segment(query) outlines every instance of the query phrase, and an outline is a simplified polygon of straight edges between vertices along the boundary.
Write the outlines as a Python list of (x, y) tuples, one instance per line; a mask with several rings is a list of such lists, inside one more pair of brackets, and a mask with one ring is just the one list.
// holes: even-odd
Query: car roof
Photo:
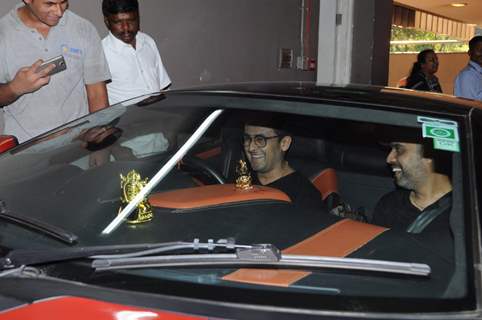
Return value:
[(173, 93), (193, 93), (213, 95), (245, 96), (252, 97), (292, 98), (306, 100), (315, 100), (321, 102), (337, 102), (366, 103), (372, 105), (383, 105), (398, 108), (434, 111), (435, 110), (454, 114), (467, 114), (472, 108), (482, 109), (482, 102), (443, 94), (388, 87), (352, 84), (343, 86), (337, 85), (319, 85), (313, 82), (301, 81), (297, 82), (258, 82), (236, 83), (193, 87), (185, 89), (172, 90)]

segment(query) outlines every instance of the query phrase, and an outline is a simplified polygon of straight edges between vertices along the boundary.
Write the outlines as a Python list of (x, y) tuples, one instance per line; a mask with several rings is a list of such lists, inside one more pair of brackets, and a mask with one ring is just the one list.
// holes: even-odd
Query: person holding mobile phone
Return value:
[(25, 0), (0, 19), (0, 104), (4, 112), (4, 133), (16, 136), (20, 143), (80, 117), (90, 112), (109, 106), (105, 81), (110, 80), (110, 74), (99, 36), (94, 26), (88, 21), (68, 10), (69, 0)]
[(109, 34), (101, 41), (105, 52), (112, 76), (111, 82), (107, 84), (109, 99), (111, 105), (125, 100), (160, 91), (170, 86), (171, 81), (164, 66), (155, 41), (148, 35), (140, 31), (139, 5), (137, 0), (103, 0), (102, 7), (105, 25), (109, 30)]

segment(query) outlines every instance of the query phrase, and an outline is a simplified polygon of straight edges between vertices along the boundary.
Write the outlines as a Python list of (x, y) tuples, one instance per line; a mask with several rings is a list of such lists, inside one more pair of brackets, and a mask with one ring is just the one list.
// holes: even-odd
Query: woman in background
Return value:
[(437, 77), (435, 75), (438, 69), (438, 65), (439, 65), (437, 56), (432, 49), (427, 49), (420, 52), (417, 56), (417, 61), (413, 65), (412, 69), (409, 76), (408, 76), (405, 88), (410, 89), (416, 90), (437, 92), (442, 93), (442, 89), (439, 82)]

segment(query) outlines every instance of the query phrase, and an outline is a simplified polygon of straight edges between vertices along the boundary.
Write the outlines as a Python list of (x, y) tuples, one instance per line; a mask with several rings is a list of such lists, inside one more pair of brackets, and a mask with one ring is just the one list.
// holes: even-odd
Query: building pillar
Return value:
[(318, 46), (318, 59), (317, 84), (335, 84), (342, 85), (352, 83), (382, 85), (387, 85), (388, 79), (390, 33), (393, 4), (392, 0), (320, 0)]

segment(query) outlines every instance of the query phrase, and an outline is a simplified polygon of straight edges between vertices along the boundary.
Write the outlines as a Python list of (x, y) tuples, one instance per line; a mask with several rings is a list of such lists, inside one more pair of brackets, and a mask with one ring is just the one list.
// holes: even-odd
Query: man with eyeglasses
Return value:
[(286, 193), (290, 198), (293, 204), (299, 206), (316, 209), (325, 209), (319, 192), (309, 180), (291, 167), (285, 157), (292, 143), (292, 136), (285, 131), (273, 128), (274, 124), (261, 120), (247, 123), (244, 128), (243, 142), (244, 150), (251, 167), (256, 174), (254, 178), (254, 183), (275, 188)]

